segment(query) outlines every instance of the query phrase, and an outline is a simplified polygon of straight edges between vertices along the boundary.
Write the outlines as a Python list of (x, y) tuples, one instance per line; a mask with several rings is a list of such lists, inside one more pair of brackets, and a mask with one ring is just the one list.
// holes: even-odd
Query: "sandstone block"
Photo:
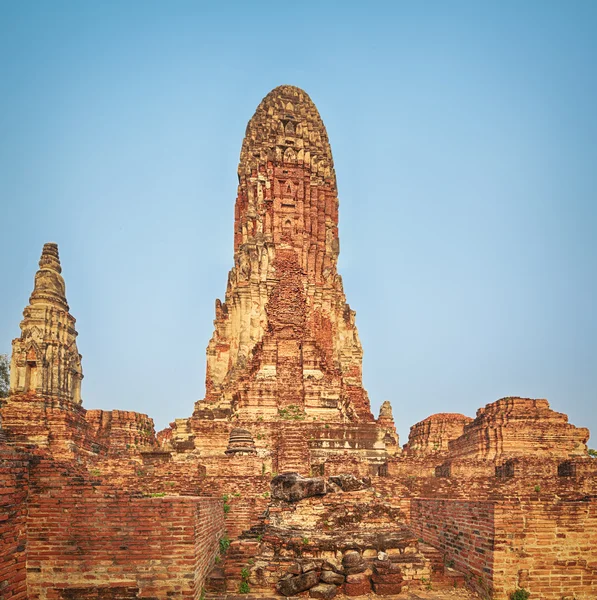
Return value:
[(305, 573), (310, 571), (314, 571), (318, 568), (317, 564), (313, 561), (307, 561), (302, 564), (302, 572)]
[(349, 568), (354, 567), (361, 564), (363, 560), (359, 552), (355, 550), (348, 550), (344, 555), (342, 561), (344, 568)]
[(344, 576), (340, 574), (333, 571), (325, 570), (321, 572), (320, 578), (324, 583), (337, 585), (341, 585), (344, 581)]
[(308, 590), (318, 584), (319, 580), (318, 572), (314, 571), (310, 571), (310, 572), (278, 581), (277, 588), (279, 593), (285, 596), (294, 596), (301, 592)]
[(322, 563), (322, 568), (323, 570), (332, 571), (336, 573), (342, 573), (343, 571), (342, 567), (339, 563), (332, 559), (327, 559)]
[(326, 487), (325, 480), (321, 478), (305, 478), (297, 473), (287, 473), (276, 476), (271, 483), (272, 497), (289, 502), (297, 502), (305, 498), (326, 494)]
[(298, 562), (294, 562), (289, 565), (289, 566), (287, 570), (288, 574), (299, 575), (303, 572), (301, 566)]
[(320, 583), (310, 589), (309, 593), (310, 597), (315, 598), (321, 598), (325, 600), (328, 600), (332, 598), (337, 594), (338, 590), (336, 585), (324, 583)]
[(371, 487), (371, 479), (367, 477), (360, 479), (351, 474), (342, 474), (329, 477), (329, 481), (338, 486), (344, 491), (346, 492), (362, 490)]

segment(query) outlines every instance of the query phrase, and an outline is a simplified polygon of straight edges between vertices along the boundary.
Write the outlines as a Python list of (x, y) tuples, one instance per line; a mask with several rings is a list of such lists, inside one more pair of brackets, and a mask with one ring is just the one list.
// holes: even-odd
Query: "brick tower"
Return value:
[(348, 306), (336, 265), (339, 253), (337, 188), (331, 150), (325, 127), (313, 102), (305, 92), (293, 86), (281, 86), (268, 93), (247, 125), (240, 156), (234, 228), (234, 265), (229, 274), (224, 303), (216, 300), (215, 330), (207, 348), (206, 397), (196, 403), (192, 419), (178, 419), (163, 436), (179, 452), (198, 452), (202, 457), (221, 458), (226, 452), (231, 428), (241, 426), (255, 438), (258, 467), (306, 473), (323, 470), (328, 459), (341, 455), (369, 470), (400, 450), (393, 420), (375, 421), (362, 380), (362, 350), (355, 323), (355, 313)]
[(300, 411), (309, 415), (335, 417), (344, 420), (373, 421), (369, 401), (361, 380), (362, 351), (355, 324), (355, 314), (347, 304), (337, 266), (339, 252), (337, 187), (330, 145), (324, 125), (314, 104), (305, 92), (293, 86), (280, 86), (266, 96), (249, 122), (242, 146), (238, 172), (239, 184), (235, 210), (234, 239), (234, 266), (230, 272), (224, 303), (216, 302), (215, 331), (207, 350), (206, 402), (196, 404), (199, 412), (207, 405), (242, 414), (272, 418), (284, 410)]

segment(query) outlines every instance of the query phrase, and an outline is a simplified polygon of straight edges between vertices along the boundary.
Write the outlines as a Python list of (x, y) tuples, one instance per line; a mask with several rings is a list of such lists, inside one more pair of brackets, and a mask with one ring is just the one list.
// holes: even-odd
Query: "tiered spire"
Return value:
[(221, 409), (266, 417), (276, 417), (278, 411), (294, 406), (314, 417), (374, 421), (361, 380), (362, 351), (354, 319), (355, 315), (346, 302), (341, 279), (337, 272), (337, 259), (339, 254), (337, 189), (331, 150), (324, 124), (313, 102), (304, 91), (292, 86), (281, 86), (271, 91), (262, 101), (248, 124), (240, 155), (238, 194), (235, 207), (234, 266), (229, 275), (224, 304), (217, 300), (215, 330), (207, 350), (206, 403), (197, 404), (196, 411)]
[(82, 377), (81, 356), (78, 352), (76, 341), (75, 318), (69, 313), (57, 244), (49, 243), (44, 245), (29, 304), (23, 311), (24, 318), (20, 325), (22, 335), (13, 341), (13, 348), (11, 366), (11, 394), (31, 393), (81, 404), (80, 388)]

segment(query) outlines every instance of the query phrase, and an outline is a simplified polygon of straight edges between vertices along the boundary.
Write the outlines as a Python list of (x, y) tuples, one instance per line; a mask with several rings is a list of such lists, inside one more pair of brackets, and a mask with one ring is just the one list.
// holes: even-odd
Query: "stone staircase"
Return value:
[(461, 588), (465, 587), (465, 575), (446, 565), (444, 555), (437, 549), (430, 545), (423, 542), (419, 542), (419, 550), (430, 563), (431, 571), (431, 584), (434, 589), (446, 589)]
[(215, 566), (206, 578), (205, 586), (206, 598), (213, 600), (219, 600), (223, 598), (228, 594), (234, 594), (239, 593), (239, 587), (243, 579), (243, 569), (248, 569), (258, 554), (260, 547), (260, 543), (254, 540), (234, 540), (220, 563)]

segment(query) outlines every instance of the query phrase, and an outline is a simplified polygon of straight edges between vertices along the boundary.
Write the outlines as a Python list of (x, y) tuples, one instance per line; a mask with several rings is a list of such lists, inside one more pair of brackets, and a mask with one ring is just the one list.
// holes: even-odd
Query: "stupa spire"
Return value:
[(361, 379), (362, 351), (355, 323), (355, 314), (347, 303), (337, 265), (339, 252), (337, 187), (330, 144), (324, 124), (314, 103), (304, 90), (283, 84), (267, 94), (248, 123), (240, 154), (234, 232), (234, 265), (229, 275), (225, 302), (216, 301), (215, 331), (207, 349), (206, 403), (197, 403), (196, 414), (201, 414), (207, 403), (215, 414), (235, 413), (273, 418), (290, 406), (314, 417), (374, 421)]
[(35, 275), (34, 286), (29, 302), (23, 313), (24, 318), (20, 325), (22, 335), (13, 341), (10, 390), (12, 394), (31, 393), (81, 404), (80, 387), (82, 377), (81, 356), (78, 352), (76, 341), (75, 319), (69, 312), (69, 308), (66, 298), (65, 284), (56, 243), (46, 243), (43, 247), (38, 270)]

